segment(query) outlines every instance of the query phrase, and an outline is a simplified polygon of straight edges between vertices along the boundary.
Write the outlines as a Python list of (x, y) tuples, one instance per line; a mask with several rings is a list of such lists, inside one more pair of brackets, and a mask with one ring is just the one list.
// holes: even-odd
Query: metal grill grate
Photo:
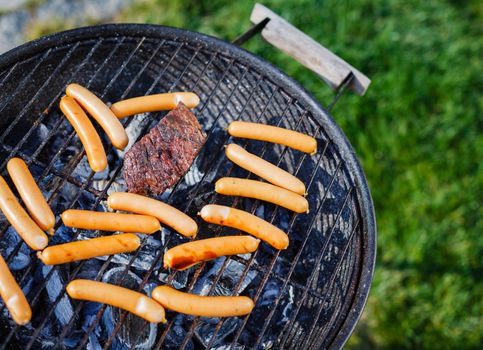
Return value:
[[(161, 268), (163, 251), (185, 240), (166, 229), (152, 237), (143, 236), (140, 250), (130, 254), (52, 267), (42, 266), (5, 221), (0, 226), (0, 250), (25, 292), (33, 310), (32, 323), (21, 328), (10, 321), (4, 305), (0, 305), (0, 348), (140, 348), (171, 348), (194, 349), (225, 347), (234, 349), (251, 348), (301, 348), (338, 347), (346, 340), (361, 312), (371, 279), (374, 255), (374, 226), (371, 202), (366, 183), (349, 146), (329, 117), (297, 85), (271, 66), (236, 48), (215, 39), (192, 33), (160, 27), (131, 25), (95, 27), (65, 34), (23, 48), (0, 59), (0, 114), (0, 168), (3, 176), (8, 158), (19, 156), (26, 160), (55, 213), (71, 208), (106, 210), (104, 202), (111, 191), (124, 189), (121, 173), (123, 153), (114, 150), (103, 140), (109, 155), (109, 171), (93, 174), (86, 164), (85, 154), (75, 133), (60, 112), (58, 104), (67, 84), (73, 81), (86, 86), (106, 101), (114, 102), (127, 97), (167, 91), (195, 91), (203, 101), (195, 112), (208, 136), (207, 142), (187, 176), (161, 198), (194, 217), (203, 204), (215, 202), (244, 209), (263, 217), (288, 232), (291, 244), (286, 251), (277, 251), (264, 244), (252, 255), (219, 259), (182, 272), (170, 272)], [(258, 304), (251, 314), (242, 318), (212, 319), (186, 316), (168, 312), (168, 324), (155, 326), (119, 310), (97, 304), (70, 300), (65, 292), (66, 283), (76, 278), (103, 280), (148, 292), (157, 284), (167, 283), (194, 293), (249, 295)], [(231, 140), (295, 174), (306, 183), (311, 211), (306, 215), (295, 215), (282, 208), (252, 200), (216, 195), (213, 183), (221, 176), (252, 177), (247, 172), (231, 164), (223, 155), (223, 146)], [(301, 131), (317, 138), (320, 151), (311, 157), (278, 145), (230, 139), (224, 130), (230, 122), (237, 119), (262, 122)], [(139, 138), (165, 114), (158, 113), (128, 118), (124, 122), (131, 138)], [(52, 244), (104, 234), (64, 228), (57, 215), (56, 234), (51, 240)], [(199, 238), (237, 233), (232, 229), (213, 226), (196, 219), (200, 227)]]

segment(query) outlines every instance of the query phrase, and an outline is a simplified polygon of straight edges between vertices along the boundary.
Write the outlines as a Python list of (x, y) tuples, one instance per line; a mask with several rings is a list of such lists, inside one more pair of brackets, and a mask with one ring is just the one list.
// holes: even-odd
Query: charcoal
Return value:
[[(177, 271), (170, 283), (171, 286), (177, 289), (181, 289), (185, 287), (187, 285), (188, 279), (190, 272), (189, 270), (184, 270), (182, 271)], [(160, 273), (158, 277), (158, 278), (161, 282), (166, 283), (168, 282), (169, 274), (167, 273)]]
[[(117, 333), (112, 344), (111, 349), (128, 349), (132, 348), (139, 349), (149, 349), (153, 346), (156, 339), (157, 325), (153, 323), (146, 324), (146, 321), (135, 315), (128, 313), (120, 329)], [(142, 282), (140, 278), (130, 271), (126, 271), (124, 267), (116, 267), (106, 272), (103, 277), (103, 282), (119, 285), (134, 290), (138, 290)], [(116, 325), (124, 311), (118, 308), (107, 306), (102, 317), (102, 322), (105, 328), (107, 336), (111, 335)], [(146, 294), (148, 286), (145, 286)]]
[(20, 249), (13, 257), (9, 264), (9, 268), (13, 271), (18, 271), (22, 270), (28, 266), (31, 260), (30, 255), (31, 251), (26, 245), (19, 243), (23, 241), (22, 240), (16, 231), (10, 226), (0, 240), (0, 250), (3, 254), (4, 259), (6, 260), (12, 255), (18, 244), (21, 244)]
[[(173, 324), (166, 336), (166, 337), (163, 343), (163, 349), (170, 350), (178, 349), (183, 342), (187, 334), (186, 330), (183, 326), (183, 322), (188, 318), (188, 319), (191, 317), (180, 314), (176, 314), (172, 320)], [(187, 343), (184, 349), (189, 350), (193, 350), (194, 346), (191, 338)]]
[[(25, 246), (26, 245), (22, 245), (20, 251), (13, 258), (9, 264), (9, 267), (11, 271), (17, 271), (25, 269), (30, 263), (31, 260), (29, 255), (27, 251), (22, 251)], [(8, 248), (6, 251), (6, 257), (10, 256), (13, 252), (14, 248)]]
[(152, 120), (152, 119), (149, 113), (143, 113), (130, 117), (133, 119), (129, 123), (125, 128), (126, 133), (128, 137), (129, 141), (128, 145), (122, 150), (116, 149), (116, 153), (120, 158), (124, 158), (126, 152), (130, 150), (144, 130)]
[[(50, 265), (45, 265), (42, 267), (42, 271), (44, 278), (50, 273), (50, 276), (46, 284), (46, 289), (50, 302), (55, 305), (54, 310), (54, 314), (61, 327), (64, 326), (71, 320), (74, 315), (74, 311), (69, 297), (63, 291), (64, 287), (67, 283), (68, 280), (65, 274), (64, 270), (54, 269), (54, 266)], [(61, 298), (57, 301), (62, 292), (63, 293)]]
[(86, 181), (91, 175), (93, 173), (92, 177), (93, 180), (100, 180), (107, 179), (109, 174), (109, 163), (103, 171), (97, 172), (93, 172), (90, 166), (86, 156), (84, 156), (77, 165), (72, 173), (73, 177), (80, 181)]
[(225, 318), (220, 328), (217, 332), (214, 341), (212, 341), (213, 336), (215, 332), (219, 319), (215, 317), (212, 322), (208, 322), (204, 321), (198, 323), (195, 331), (195, 335), (197, 338), (205, 347), (211, 342), (213, 347), (222, 344), (226, 338), (235, 333), (237, 329), (241, 326), (242, 322), (241, 318), (235, 317)]

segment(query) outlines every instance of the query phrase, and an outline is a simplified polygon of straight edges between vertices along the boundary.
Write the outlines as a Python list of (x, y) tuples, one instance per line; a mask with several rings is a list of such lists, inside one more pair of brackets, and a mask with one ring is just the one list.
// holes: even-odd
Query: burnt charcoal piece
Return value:
[(172, 186), (186, 173), (205, 142), (206, 138), (196, 117), (183, 103), (179, 103), (177, 107), (166, 115), (161, 121), (136, 143), (132, 147), (125, 155), (123, 169), (124, 178), (129, 192), (145, 195), (149, 193), (159, 195)]

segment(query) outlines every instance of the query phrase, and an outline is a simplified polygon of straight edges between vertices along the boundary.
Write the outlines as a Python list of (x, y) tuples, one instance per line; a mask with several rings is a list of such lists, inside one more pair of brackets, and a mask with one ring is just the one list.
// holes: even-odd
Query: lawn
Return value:
[[(378, 223), (378, 260), (373, 286), (363, 318), (347, 348), (417, 348), (422, 349), (481, 348), (483, 341), (483, 237), (482, 203), (483, 173), (482, 109), (483, 73), (483, 5), (476, 1), (415, 1), (367, 0), (341, 1), (277, 0), (264, 3), (367, 74), (373, 82), (364, 98), (349, 93), (335, 109), (333, 115), (350, 140), (362, 163), (372, 191)], [(248, 27), (252, 2), (220, 0), (202, 1), (138, 0), (130, 9), (119, 15), (119, 21), (165, 24), (199, 31), (231, 40)], [(320, 79), (258, 37), (246, 45), (248, 49), (269, 60), (300, 82), (323, 104), (328, 104), (333, 94)]]

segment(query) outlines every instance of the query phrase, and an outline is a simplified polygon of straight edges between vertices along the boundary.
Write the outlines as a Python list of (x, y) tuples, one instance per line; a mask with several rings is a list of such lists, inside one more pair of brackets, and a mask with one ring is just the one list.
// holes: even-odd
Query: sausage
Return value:
[(19, 158), (11, 158), (7, 164), (7, 170), (15, 186), (30, 214), (33, 219), (41, 229), (53, 234), (53, 228), (55, 224), (55, 216), (52, 211), (36, 183), (25, 162)]
[(17, 200), (2, 176), (0, 176), (0, 208), (6, 218), (29, 247), (34, 250), (42, 250), (48, 245), (48, 237), (42, 230), (30, 217), (22, 207)]
[(277, 249), (285, 249), (288, 247), (289, 241), (287, 234), (278, 228), (266, 221), (256, 216), (245, 211), (225, 206), (217, 205), (206, 205), (201, 210), (199, 214), (206, 222), (235, 228), (246, 232), (268, 243)]
[(83, 110), (75, 100), (68, 96), (63, 96), (60, 102), (60, 108), (75, 130), (79, 137), (83, 146), (84, 146), (89, 164), (93, 171), (98, 172), (103, 171), (107, 165), (107, 159), (105, 151), (99, 136), (93, 125)]
[(101, 256), (130, 252), (136, 250), (140, 245), (140, 241), (139, 237), (131, 233), (126, 234), (121, 234), (78, 241), (48, 247), (41, 252), (36, 253), (38, 257), (45, 265), (56, 265)]
[(135, 291), (122, 287), (106, 283), (91, 280), (77, 279), (70, 282), (66, 288), (67, 292), (71, 298), (96, 302), (107, 304), (126, 310), (152, 323), (166, 323), (165, 312), (164, 308), (158, 303), (145, 295)]
[(227, 195), (247, 197), (254, 198), (276, 204), (298, 213), (306, 213), (309, 211), (309, 207), (307, 199), (291, 191), (263, 182), (252, 180), (229, 177), (225, 177), (218, 180), (215, 185), (215, 191), (220, 194)]
[(314, 154), (316, 153), (317, 143), (315, 138), (299, 132), (283, 128), (257, 123), (239, 121), (234, 121), (229, 124), (228, 131), (231, 136), (236, 137), (252, 139), (270, 142), (284, 145), (307, 153)]
[(175, 92), (173, 93), (163, 93), (137, 97), (124, 100), (115, 103), (111, 106), (111, 110), (118, 118), (122, 118), (141, 113), (175, 109), (179, 102), (181, 102), (189, 108), (194, 108), (199, 104), (200, 100), (196, 94), (191, 92)]
[(85, 88), (77, 84), (69, 84), (66, 90), (66, 94), (74, 99), (98, 122), (109, 138), (114, 146), (118, 149), (124, 149), (128, 143), (128, 137), (123, 126), (114, 114), (97, 96)]
[(305, 184), (297, 178), (286, 171), (267, 161), (247, 151), (241, 147), (235, 144), (229, 144), (226, 148), (225, 152), (227, 157), (233, 162), (241, 167), (273, 184), (289, 190), (301, 195), (305, 195)]
[(189, 216), (177, 209), (167, 204), (157, 200), (137, 194), (124, 192), (116, 192), (109, 195), (107, 202), (111, 209), (134, 212), (140, 214), (149, 215), (157, 218), (162, 223), (173, 228), (175, 230), (184, 236), (191, 237), (196, 235), (198, 227), (195, 221)]
[(158, 302), (164, 307), (180, 313), (198, 316), (213, 317), (219, 317), (240, 316), (245, 315), (250, 313), (254, 307), (254, 303), (251, 298), (244, 296), (201, 296), (193, 294), (181, 292), (169, 286), (157, 286), (152, 293), (152, 298)]
[(70, 209), (65, 211), (61, 215), (62, 221), (66, 226), (91, 230), (118, 231), (143, 233), (150, 234), (160, 230), (160, 223), (155, 217), (144, 215), (129, 214), (105, 212), (101, 212)]
[(15, 322), (20, 325), (26, 325), (31, 319), (32, 312), (29, 304), (22, 290), (15, 280), (5, 261), (1, 255), (0, 258), (0, 297), (4, 302), (12, 317)]
[(178, 270), (184, 270), (203, 261), (211, 260), (221, 256), (229, 255), (244, 254), (254, 252), (258, 247), (260, 240), (254, 238), (250, 236), (225, 236), (223, 237), (218, 237), (193, 241), (179, 245), (168, 250), (165, 254), (163, 260), (165, 268), (170, 268)]

